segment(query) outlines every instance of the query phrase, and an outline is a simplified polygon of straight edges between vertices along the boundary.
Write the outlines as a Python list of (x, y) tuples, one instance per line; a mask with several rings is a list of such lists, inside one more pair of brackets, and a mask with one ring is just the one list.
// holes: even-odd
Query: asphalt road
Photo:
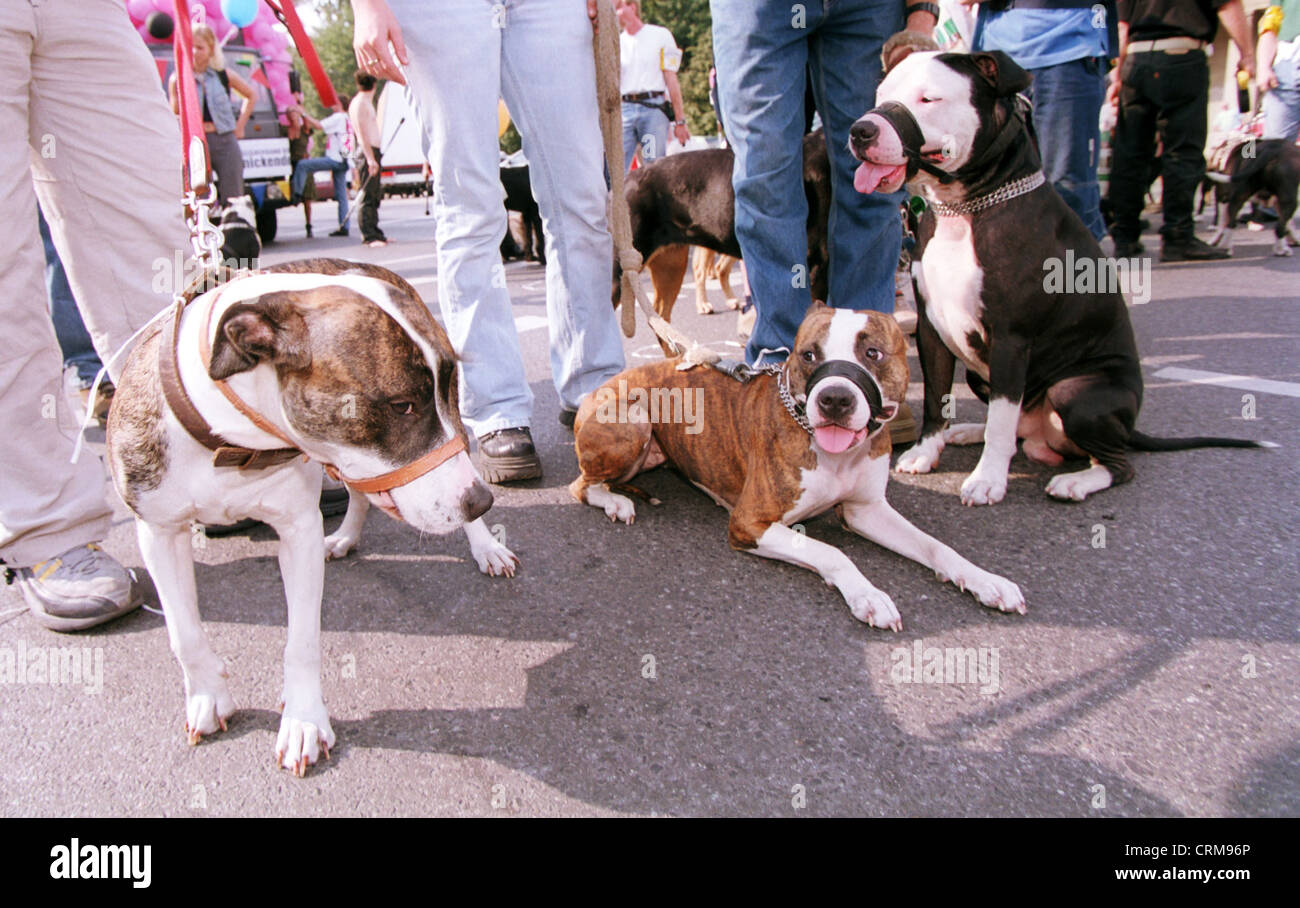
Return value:
[[(1213, 450), (1135, 455), (1136, 481), (1072, 505), (1043, 494), (1050, 471), (1016, 456), (1007, 500), (992, 508), (964, 509), (956, 493), (979, 448), (949, 449), (934, 475), (895, 477), (890, 498), (899, 511), (982, 566), (1019, 582), (1028, 599), (1027, 616), (994, 614), (919, 566), (843, 531), (827, 516), (808, 522), (807, 533), (842, 548), (901, 608), (903, 632), (876, 631), (853, 620), (839, 595), (809, 572), (730, 551), (723, 510), (667, 470), (644, 476), (643, 487), (663, 500), (629, 528), (572, 501), (564, 486), (577, 474), (570, 435), (560, 428), (547, 362), (543, 270), (528, 263), (506, 267), (536, 406), (533, 429), (546, 470), (542, 481), (500, 489), (489, 517), (524, 563), (515, 579), (490, 579), (476, 572), (463, 537), (424, 537), (372, 511), (358, 553), (327, 566), (323, 624), (325, 694), (339, 742), (332, 759), (299, 780), (273, 766), (285, 614), (271, 531), (210, 540), (197, 553), (201, 612), (241, 708), (226, 733), (186, 746), (182, 682), (160, 615), (143, 610), (98, 631), (66, 637), (40, 629), (12, 589), (0, 595), (0, 655), (77, 646), (102, 659), (102, 680), (73, 684), (11, 683), (0, 689), (0, 811), (7, 815), (1072, 815), (1300, 815), (1300, 666), (1296, 516), (1300, 435), (1299, 260), (1270, 257), (1268, 235), (1242, 230), (1231, 262), (1154, 267), (1151, 302), (1132, 308), (1148, 384), (1140, 426), (1151, 434), (1229, 434), (1279, 442), (1279, 450)], [(433, 224), (420, 201), (387, 202), (380, 215), (395, 244), (375, 251), (341, 239), (305, 240), (296, 211), (281, 212), (281, 238), (264, 253), (268, 263), (323, 253), (388, 264), (434, 300)], [(686, 287), (675, 323), (722, 346), (734, 340), (734, 315), (696, 316)], [(984, 674), (933, 684), (931, 648), (973, 649)], [(130, 565), (140, 565), (131, 522), (122, 506), (106, 547)], [(1254, 391), (1191, 380), (1172, 368), (1277, 381)], [(630, 359), (659, 355), (645, 328), (625, 344)], [(958, 418), (980, 419), (983, 407), (962, 392)], [(911, 403), (920, 404), (919, 370), (913, 357)], [(333, 219), (330, 204), (316, 209), (320, 233)]]

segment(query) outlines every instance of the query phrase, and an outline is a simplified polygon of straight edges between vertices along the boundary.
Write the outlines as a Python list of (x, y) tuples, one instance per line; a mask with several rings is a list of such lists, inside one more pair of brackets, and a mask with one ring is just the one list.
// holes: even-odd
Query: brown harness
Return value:
[[(308, 455), (278, 428), (239, 397), (224, 380), (213, 379), (214, 384), (231, 405), (258, 428), (286, 443), (287, 447), (265, 450), (233, 445), (216, 433), (194, 405), (180, 378), (178, 342), (180, 324), (185, 308), (194, 297), (195, 282), (187, 293), (177, 298), (173, 313), (164, 326), (159, 351), (159, 370), (164, 396), (170, 409), (187, 432), (203, 446), (214, 452), (212, 462), (216, 467), (233, 467), (243, 470), (258, 470), (285, 463), (299, 456), (308, 459)], [(454, 434), (450, 439), (408, 464), (376, 477), (356, 480), (347, 478), (332, 464), (322, 464), (327, 474), (360, 493), (380, 493), (407, 484), (444, 463), (467, 448), (464, 439)], [(215, 303), (215, 298), (209, 300), (200, 339), (200, 359), (206, 371), (211, 366), (211, 346), (209, 338)]]

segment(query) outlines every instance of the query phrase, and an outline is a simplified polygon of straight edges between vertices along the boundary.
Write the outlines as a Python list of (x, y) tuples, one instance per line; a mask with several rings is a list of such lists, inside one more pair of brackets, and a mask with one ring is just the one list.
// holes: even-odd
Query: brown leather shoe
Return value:
[(900, 404), (898, 412), (894, 418), (889, 424), (889, 428), (892, 446), (897, 448), (913, 444), (917, 437), (917, 425), (913, 413), (905, 402)]

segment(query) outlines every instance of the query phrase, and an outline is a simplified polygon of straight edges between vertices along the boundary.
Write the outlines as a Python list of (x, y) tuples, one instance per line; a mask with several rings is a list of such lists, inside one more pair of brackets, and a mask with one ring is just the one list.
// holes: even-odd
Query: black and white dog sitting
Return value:
[(252, 198), (246, 195), (229, 199), (221, 215), (219, 226), (222, 234), (221, 259), (234, 268), (257, 269), (261, 250), (261, 242), (256, 229), (256, 215)]
[[(1091, 259), (1099, 269), (1115, 267), (1080, 220), (1047, 181), (1018, 93), (1030, 84), (1030, 76), (1001, 52), (973, 54), (912, 53), (881, 82), (875, 107), (851, 127), (851, 149), (863, 163), (854, 177), (857, 190), (894, 192), (914, 177), (931, 203), (921, 222), (912, 264), (918, 311), (917, 343), (924, 381), (924, 419), (920, 441), (898, 459), (895, 470), (922, 474), (934, 468), (945, 445), (985, 442), (981, 458), (960, 489), (964, 504), (993, 504), (1005, 497), (1009, 464), (1020, 438), (1029, 459), (1055, 467), (1068, 458), (1088, 458), (1087, 468), (1054, 476), (1047, 486), (1049, 496), (1075, 501), (1133, 477), (1128, 450), (1173, 450), (1201, 446), (1256, 447), (1256, 442), (1213, 438), (1159, 439), (1135, 431), (1144, 388), (1136, 345), (1123, 294), (1112, 286), (1067, 286), (1064, 292), (1050, 292), (1043, 275), (1053, 261)], [(969, 386), (989, 406), (987, 423), (949, 427), (945, 408), (958, 358), (965, 364)]]
[(1300, 190), (1300, 148), (1290, 141), (1281, 139), (1255, 140), (1251, 139), (1237, 146), (1227, 158), (1222, 173), (1207, 170), (1206, 182), (1214, 186), (1216, 206), (1216, 230), (1209, 241), (1212, 246), (1226, 241), (1231, 249), (1231, 229), (1237, 225), (1237, 217), (1244, 203), (1257, 196), (1264, 199), (1274, 198), (1278, 215), (1273, 252), (1274, 256), (1289, 256), (1293, 254), (1288, 243), (1300, 245), (1300, 235), (1291, 224), (1297, 208), (1297, 195)]

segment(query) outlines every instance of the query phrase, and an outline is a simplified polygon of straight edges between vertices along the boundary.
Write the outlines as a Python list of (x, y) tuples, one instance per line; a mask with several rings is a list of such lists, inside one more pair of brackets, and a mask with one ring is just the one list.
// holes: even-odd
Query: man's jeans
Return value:
[(1121, 74), (1119, 113), (1114, 136), (1110, 191), (1115, 220), (1111, 233), (1116, 242), (1134, 242), (1140, 237), (1139, 221), (1151, 179), (1157, 129), (1163, 145), (1161, 160), (1163, 223), (1161, 234), (1166, 242), (1182, 243), (1194, 238), (1193, 195), (1205, 172), (1203, 151), (1207, 135), (1207, 106), (1209, 87), (1209, 69), (1205, 54), (1197, 50), (1182, 53), (1146, 52), (1128, 55)]
[(475, 435), (530, 424), (532, 401), (498, 247), (507, 227), (499, 169), (498, 98), (503, 97), (521, 135), (547, 243), (546, 288), (552, 378), (563, 406), (576, 407), (582, 397), (624, 368), (622, 340), (610, 298), (612, 243), (607, 224), (603, 145), (598, 121), (591, 25), (584, 4), (570, 0), (533, 0), (495, 5), (484, 0), (442, 0), (433, 16), (426, 0), (388, 0), (403, 31), (412, 62), (406, 71), (418, 117), (428, 136), (433, 173), (440, 310), (452, 344), (464, 359), (460, 410)]
[(630, 167), (639, 146), (642, 165), (664, 155), (667, 146), (670, 122), (662, 110), (641, 103), (624, 101), (621, 105), (623, 132), (624, 166), (626, 171)]
[(51, 316), (56, 336), (63, 355), (64, 367), (76, 366), (78, 378), (86, 385), (92, 383), (102, 364), (76, 303), (64, 268), (43, 215), (38, 208), (39, 230), (43, 245), (46, 265), (45, 276)]
[[(835, 4), (791, 4), (782, 0), (711, 0), (717, 83), (729, 141), (734, 151), (735, 224), (758, 314), (746, 353), (750, 362), (757, 362), (764, 349), (790, 348), (809, 303), (806, 226), (808, 208), (802, 180), (805, 81), (809, 78), (826, 131), (832, 174), (832, 204), (829, 220), (829, 304), (841, 307), (893, 312), (896, 267), (901, 245), (900, 203), (906, 194), (860, 194), (851, 184), (858, 162), (846, 148), (851, 124), (875, 104), (883, 41), (902, 27), (903, 6), (895, 0), (840, 0)], [(784, 359), (780, 352), (767, 361)]]
[(1106, 235), (1106, 228), (1100, 210), (1100, 190), (1097, 178), (1097, 157), (1099, 146), (1099, 113), (1106, 92), (1101, 58), (1084, 58), (1054, 66), (1032, 69), (1033, 83), (1027, 92), (1034, 104), (1033, 119), (1039, 142), (1045, 176), (1098, 241)]
[(348, 203), (347, 186), (348, 166), (346, 161), (335, 161), (327, 156), (301, 159), (295, 166), (292, 177), (291, 188), (295, 198), (301, 198), (310, 175), (318, 171), (329, 170), (332, 174), (334, 195), (338, 205), (338, 222), (340, 226), (346, 225), (349, 208)]
[(1279, 138), (1294, 142), (1300, 132), (1300, 60), (1290, 59), (1275, 62), (1274, 73), (1279, 84), (1264, 96), (1262, 107), (1264, 115), (1264, 139)]

